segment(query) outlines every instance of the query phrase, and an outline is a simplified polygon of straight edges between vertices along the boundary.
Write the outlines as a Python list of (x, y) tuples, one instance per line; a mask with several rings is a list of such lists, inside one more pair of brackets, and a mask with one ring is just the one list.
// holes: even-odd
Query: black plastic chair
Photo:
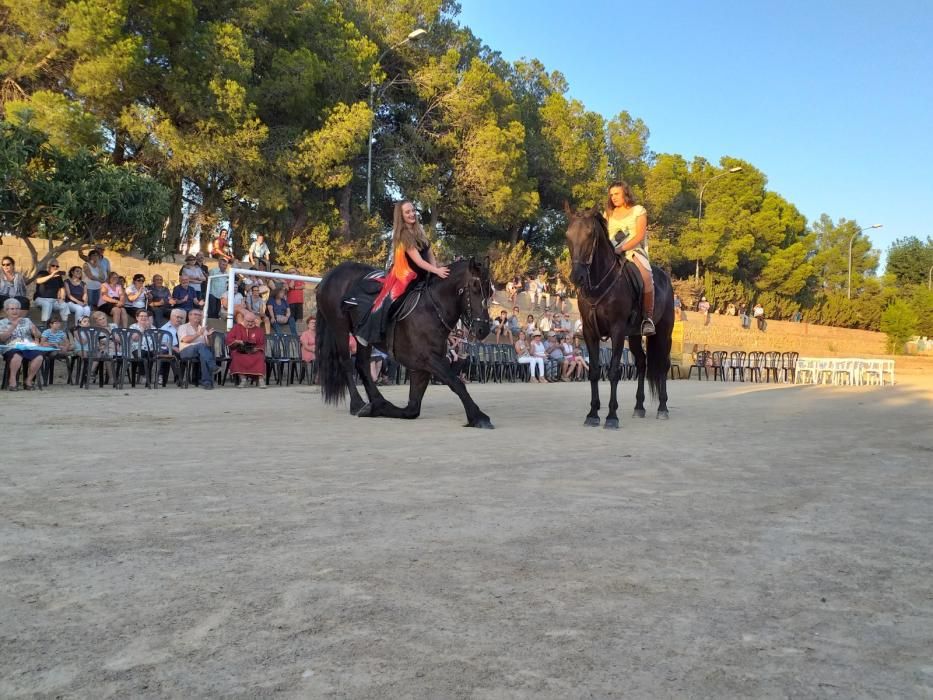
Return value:
[(231, 358), (228, 346), (226, 344), (226, 337), (224, 332), (215, 331), (211, 337), (211, 346), (216, 364), (221, 386), (225, 385), (229, 374), (229, 369)]
[(799, 352), (784, 352), (781, 356), (782, 379), (786, 383), (789, 375), (791, 383), (795, 383), (796, 363), (799, 357)]
[(781, 368), (781, 353), (774, 351), (770, 351), (765, 353), (763, 360), (763, 366), (765, 373), (765, 380), (770, 383), (771, 376), (773, 376), (775, 383), (779, 383), (779, 371)]
[(174, 338), (170, 332), (160, 329), (149, 329), (145, 334), (150, 340), (150, 344), (154, 349), (150, 367), (153, 374), (151, 381), (153, 388), (157, 388), (161, 385), (160, 376), (164, 378), (166, 385), (168, 380), (168, 370), (171, 369), (175, 378), (176, 384), (180, 385), (181, 381), (179, 358), (172, 350)]
[(711, 354), (707, 351), (700, 351), (696, 353), (696, 359), (689, 369), (687, 379), (689, 380), (692, 374), (693, 369), (697, 368), (697, 376), (698, 380), (702, 380), (701, 371), (705, 374), (707, 381), (709, 377), (707, 364), (707, 360)]
[(75, 332), (75, 338), (80, 347), (77, 355), (79, 359), (78, 372), (76, 378), (77, 386), (89, 389), (91, 377), (96, 373), (99, 378), (99, 387), (102, 388), (105, 382), (104, 370), (107, 364), (113, 364), (116, 342), (108, 329), (76, 327)]
[(728, 355), (728, 351), (715, 351), (711, 353), (714, 381), (721, 377), (722, 381), (726, 381), (724, 362)]
[(732, 381), (736, 381), (736, 374), (738, 373), (740, 381), (745, 381), (745, 372), (746, 352), (742, 351), (734, 351), (730, 353), (730, 363), (731, 377)]
[(747, 362), (747, 368), (749, 375), (749, 381), (762, 382), (762, 377), (761, 371), (764, 361), (765, 352), (760, 351), (753, 351), (748, 353)]

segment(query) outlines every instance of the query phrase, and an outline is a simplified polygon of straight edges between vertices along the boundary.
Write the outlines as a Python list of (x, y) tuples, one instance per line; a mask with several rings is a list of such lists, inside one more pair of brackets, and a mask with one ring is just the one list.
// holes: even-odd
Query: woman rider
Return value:
[(438, 266), (423, 228), (418, 221), (414, 205), (409, 201), (403, 201), (395, 204), (393, 220), (393, 232), (390, 265), (383, 282), (383, 287), (373, 303), (370, 313), (356, 334), (373, 343), (383, 342), (388, 319), (389, 310), (393, 302), (399, 299), (412, 282), (423, 278), (430, 272), (444, 279), (450, 274), (447, 266)]
[(617, 180), (609, 186), (606, 217), (610, 239), (614, 241), (616, 253), (624, 256), (635, 264), (641, 275), (644, 282), (642, 335), (655, 335), (655, 329), (652, 317), (654, 306), (654, 284), (646, 249), (647, 239), (647, 213), (644, 207), (635, 203), (634, 197), (628, 184)]

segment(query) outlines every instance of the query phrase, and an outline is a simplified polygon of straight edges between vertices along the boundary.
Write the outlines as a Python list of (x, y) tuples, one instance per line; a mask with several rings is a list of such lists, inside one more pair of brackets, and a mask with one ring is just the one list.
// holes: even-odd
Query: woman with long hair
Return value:
[(391, 251), (391, 264), (385, 276), (382, 289), (375, 299), (368, 315), (355, 333), (371, 343), (381, 343), (385, 336), (389, 310), (393, 302), (399, 299), (413, 281), (424, 278), (429, 273), (445, 279), (449, 273), (448, 267), (438, 265), (424, 230), (418, 220), (414, 205), (408, 200), (399, 202), (395, 206), (393, 220), (393, 233)]
[(655, 327), (652, 317), (654, 308), (654, 288), (652, 274), (647, 252), (647, 213), (644, 207), (636, 203), (630, 187), (627, 183), (620, 181), (612, 183), (609, 188), (605, 216), (608, 226), (608, 232), (618, 255), (623, 255), (630, 261), (634, 262), (642, 277), (644, 286), (643, 301), (643, 317), (641, 335), (655, 335)]

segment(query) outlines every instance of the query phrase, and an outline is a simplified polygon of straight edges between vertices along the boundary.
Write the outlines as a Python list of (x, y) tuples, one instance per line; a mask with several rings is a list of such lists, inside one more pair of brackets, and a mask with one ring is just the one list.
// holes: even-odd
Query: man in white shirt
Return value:
[(179, 355), (181, 359), (188, 360), (198, 359), (200, 366), (200, 374), (199, 385), (203, 388), (209, 390), (213, 389), (213, 376), (217, 367), (212, 347), (208, 346), (214, 330), (202, 325), (203, 313), (202, 309), (192, 309), (188, 314), (188, 322), (177, 328), (180, 350)]
[(254, 242), (249, 246), (248, 257), (250, 264), (257, 265), (259, 261), (263, 261), (268, 265), (269, 263), (270, 251), (268, 246), (265, 242), (264, 235), (259, 234)]
[(178, 329), (184, 323), (186, 316), (186, 312), (181, 309), (173, 309), (169, 317), (169, 321), (159, 328), (161, 330), (166, 331), (171, 334), (173, 346), (170, 348), (163, 346), (163, 350), (170, 350), (176, 354), (180, 351), (179, 344), (179, 336)]
[(227, 295), (229, 277), (227, 276), (229, 265), (228, 261), (224, 258), (218, 258), (218, 269), (211, 272), (211, 275), (225, 275), (222, 277), (211, 277), (208, 281), (208, 318), (220, 318), (221, 299)]

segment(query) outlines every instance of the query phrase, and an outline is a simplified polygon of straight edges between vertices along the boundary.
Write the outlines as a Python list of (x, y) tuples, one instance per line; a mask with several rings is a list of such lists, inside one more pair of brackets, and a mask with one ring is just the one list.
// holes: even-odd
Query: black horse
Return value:
[(429, 276), (412, 311), (396, 322), (389, 335), (391, 347), (382, 344), (376, 345), (409, 370), (410, 391), (408, 403), (403, 409), (391, 404), (381, 394), (370, 376), (371, 347), (358, 343), (354, 365), (368, 398), (368, 403), (364, 402), (354, 383), (354, 367), (349, 348), (349, 336), (354, 330), (350, 310), (343, 302), (360, 279), (376, 269), (359, 263), (342, 263), (326, 274), (317, 288), (317, 316), (316, 353), (323, 400), (336, 405), (350, 392), (350, 414), (370, 417), (417, 418), (420, 414), (422, 398), (432, 376), (450, 387), (463, 402), (468, 427), (493, 428), (490, 419), (474, 402), (463, 383), (453, 371), (447, 357), (447, 338), (458, 320), (478, 339), (484, 338), (490, 331), (488, 304), (492, 289), (488, 267), (471, 259), (451, 263), (447, 279)]
[[(628, 275), (609, 238), (606, 221), (597, 210), (576, 214), (568, 210), (569, 225), (566, 235), (572, 263), (571, 278), (578, 290), (578, 304), (583, 323), (583, 333), (590, 357), (591, 408), (583, 425), (598, 426), (600, 405), (598, 383), (600, 375), (599, 344), (602, 338), (611, 338), (612, 350), (609, 371), (611, 394), (604, 428), (618, 428), (617, 406), (617, 385), (621, 376), (620, 360), (626, 335), (635, 360), (638, 381), (634, 417), (645, 417), (644, 398), (644, 383), (646, 376), (652, 394), (659, 397), (658, 419), (668, 419), (666, 380), (669, 368), (674, 319), (673, 294), (670, 278), (663, 270), (652, 267), (655, 291), (654, 319), (657, 334), (647, 337), (647, 357), (639, 334), (641, 315), (640, 296), (636, 289), (639, 273), (633, 269)], [(623, 265), (635, 265), (628, 261)]]

